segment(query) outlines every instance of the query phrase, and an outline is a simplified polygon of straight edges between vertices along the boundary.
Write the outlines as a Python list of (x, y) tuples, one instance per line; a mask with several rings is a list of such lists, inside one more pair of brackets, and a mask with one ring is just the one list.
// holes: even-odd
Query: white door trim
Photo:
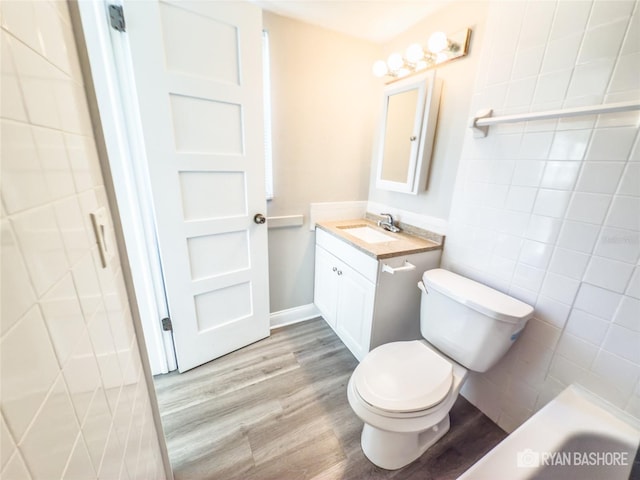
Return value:
[[(106, 146), (129, 262), (151, 368), (153, 376), (177, 369), (171, 332), (163, 332), (160, 320), (168, 315), (162, 272), (155, 232), (155, 223), (145, 157), (136, 103), (130, 100), (136, 95), (130, 79), (132, 74), (127, 36), (111, 30), (108, 21), (108, 5), (106, 0), (94, 2), (77, 2), (80, 14)], [(121, 2), (112, 0), (111, 5)]]

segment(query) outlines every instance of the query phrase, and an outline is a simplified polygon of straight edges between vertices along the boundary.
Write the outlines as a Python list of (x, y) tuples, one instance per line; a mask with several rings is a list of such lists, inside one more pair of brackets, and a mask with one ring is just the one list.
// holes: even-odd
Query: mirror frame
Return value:
[[(435, 75), (435, 69), (386, 86), (384, 90), (378, 144), (376, 155), (377, 165), (376, 188), (386, 190), (417, 195), (421, 190), (426, 190), (429, 170), (440, 101), (442, 82)], [(382, 179), (388, 108), (390, 97), (412, 89), (418, 89), (418, 97), (413, 130), (418, 141), (413, 143), (410, 153), (406, 182), (399, 182)]]

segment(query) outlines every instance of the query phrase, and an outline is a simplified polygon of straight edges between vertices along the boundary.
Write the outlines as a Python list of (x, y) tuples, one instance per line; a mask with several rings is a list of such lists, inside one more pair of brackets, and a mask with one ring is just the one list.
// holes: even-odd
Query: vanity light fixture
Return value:
[(452, 60), (465, 56), (468, 51), (471, 29), (466, 29), (448, 37), (444, 32), (435, 32), (429, 37), (426, 48), (417, 43), (412, 44), (407, 47), (404, 56), (399, 53), (393, 53), (385, 60), (378, 60), (373, 65), (373, 73), (377, 78), (390, 77), (390, 82), (403, 78), (415, 73), (435, 67)]

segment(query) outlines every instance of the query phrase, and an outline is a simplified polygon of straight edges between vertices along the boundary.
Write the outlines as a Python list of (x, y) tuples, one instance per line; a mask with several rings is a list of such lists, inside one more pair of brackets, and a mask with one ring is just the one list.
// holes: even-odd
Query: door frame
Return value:
[(155, 217), (138, 109), (133, 84), (133, 76), (127, 36), (113, 30), (108, 21), (108, 5), (122, 5), (122, 0), (100, 0), (93, 2), (77, 2), (93, 83), (110, 171), (112, 177), (118, 212), (123, 231), (127, 257), (131, 266), (131, 274), (152, 374), (162, 374), (177, 369), (172, 332), (162, 330), (161, 319), (169, 316), (161, 264), (156, 235)]

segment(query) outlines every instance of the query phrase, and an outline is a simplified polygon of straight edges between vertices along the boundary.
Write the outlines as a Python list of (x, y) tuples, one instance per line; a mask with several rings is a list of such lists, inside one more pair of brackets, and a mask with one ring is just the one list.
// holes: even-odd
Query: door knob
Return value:
[(259, 214), (254, 215), (254, 222), (257, 224), (262, 224), (266, 223), (266, 218), (263, 214), (257, 213)]

